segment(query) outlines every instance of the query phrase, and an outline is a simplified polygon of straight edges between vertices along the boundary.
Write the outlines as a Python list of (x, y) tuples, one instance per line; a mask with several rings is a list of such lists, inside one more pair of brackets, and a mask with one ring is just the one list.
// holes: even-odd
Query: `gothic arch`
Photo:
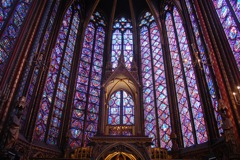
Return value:
[[(96, 160), (100, 160), (102, 158), (104, 159), (106, 157), (110, 154), (116, 152), (124, 152), (129, 153), (135, 156), (136, 159), (147, 160), (150, 158), (146, 155), (142, 153), (145, 153), (135, 148), (133, 145), (125, 143), (118, 142), (113, 144), (112, 144), (107, 147), (103, 150), (99, 154), (96, 158)], [(93, 153), (95, 152), (93, 149)]]

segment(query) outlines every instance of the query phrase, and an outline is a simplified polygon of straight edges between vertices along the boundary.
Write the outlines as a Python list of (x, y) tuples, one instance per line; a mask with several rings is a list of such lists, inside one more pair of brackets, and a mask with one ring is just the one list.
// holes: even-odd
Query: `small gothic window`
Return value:
[(133, 134), (131, 132), (132, 128), (127, 126), (131, 126), (134, 125), (134, 102), (132, 96), (128, 93), (125, 91), (121, 90), (112, 94), (110, 99), (108, 103), (108, 125), (115, 126), (117, 126), (110, 129), (110, 134), (113, 135), (129, 135)]

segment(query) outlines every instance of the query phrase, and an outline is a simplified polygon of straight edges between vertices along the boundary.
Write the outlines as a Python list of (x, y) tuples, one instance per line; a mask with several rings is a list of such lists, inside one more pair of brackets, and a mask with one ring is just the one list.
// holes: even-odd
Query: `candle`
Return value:
[(240, 94), (240, 86), (237, 86), (238, 91)]
[(236, 103), (238, 103), (237, 99), (236, 94), (237, 93), (233, 92), (234, 100), (235, 98)]

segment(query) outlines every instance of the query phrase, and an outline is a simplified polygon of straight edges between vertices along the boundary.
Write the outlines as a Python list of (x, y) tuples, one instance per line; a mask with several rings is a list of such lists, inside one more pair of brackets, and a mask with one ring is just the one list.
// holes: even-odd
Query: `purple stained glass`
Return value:
[(240, 21), (240, 0), (229, 0), (232, 7), (234, 11), (236, 16), (237, 16), (238, 21)]
[(185, 148), (194, 144), (193, 133), (193, 129), (191, 123), (190, 114), (188, 109), (187, 98), (184, 82), (182, 69), (180, 63), (180, 58), (178, 52), (176, 38), (174, 31), (173, 21), (170, 13), (167, 13), (166, 16), (166, 22), (165, 20), (166, 25), (168, 38), (170, 51), (171, 58), (174, 76), (174, 78), (176, 90), (178, 102), (178, 107), (180, 116), (182, 132), (184, 144)]
[(152, 50), (153, 64), (155, 84), (155, 90), (157, 102), (157, 111), (159, 128), (160, 138), (160, 143), (161, 147), (169, 149), (171, 148), (172, 144), (170, 140), (171, 129), (170, 118), (169, 105), (168, 103), (166, 79), (165, 75), (163, 57), (161, 45), (160, 40), (160, 34), (157, 27), (156, 23), (155, 22), (150, 25), (151, 42)]
[(118, 65), (118, 60), (121, 54), (122, 46), (122, 35), (120, 31), (119, 30), (115, 30), (117, 31), (114, 31), (112, 38), (112, 57), (111, 55), (112, 68), (115, 69)]
[(123, 53), (125, 65), (130, 70), (133, 57), (133, 44), (132, 27), (130, 20), (128, 20), (123, 17), (122, 18), (115, 20), (114, 26), (113, 27), (114, 31), (112, 37), (112, 46), (111, 57), (112, 69), (114, 70), (118, 65), (118, 61), (121, 54)]
[(3, 26), (6, 22), (6, 20), (9, 16), (9, 12), (13, 10), (11, 9), (14, 9), (14, 3), (16, 3), (16, 0), (3, 0), (0, 4), (0, 29), (1, 31)]
[(124, 54), (124, 61), (127, 68), (129, 69), (131, 68), (131, 64), (133, 57), (133, 40), (132, 33), (128, 28), (128, 31), (127, 29), (125, 33), (124, 31), (123, 40), (124, 38), (123, 46), (124, 44), (123, 48), (124, 52), (123, 50)]
[(117, 92), (116, 92), (113, 94), (112, 94), (108, 104), (108, 124), (111, 125), (120, 125), (120, 111), (121, 107), (120, 103), (121, 99), (121, 92), (119, 91)]
[(89, 137), (92, 137), (97, 132), (98, 114), (99, 108), (100, 88), (102, 72), (103, 58), (104, 45), (105, 37), (105, 31), (103, 27), (105, 23), (104, 24), (103, 18), (97, 11), (91, 18), (91, 20), (86, 29), (85, 34), (84, 42), (79, 64), (78, 74), (76, 84), (76, 89), (74, 98), (72, 120), (70, 130), (77, 130), (77, 133), (72, 133), (72, 136), (70, 138), (69, 145), (73, 148), (81, 146), (86, 146), (89, 140)]
[(206, 63), (203, 63), (203, 68), (205, 73), (205, 77), (208, 85), (208, 89), (211, 96), (211, 98), (212, 104), (214, 108), (214, 112), (216, 120), (218, 125), (219, 133), (223, 132), (222, 131), (222, 126), (221, 128), (222, 122), (221, 117), (217, 110), (217, 106), (218, 104), (217, 100), (216, 91), (214, 87), (213, 80), (212, 76), (210, 72), (210, 67), (207, 65), (208, 63), (205, 53), (206, 53), (205, 49), (203, 45), (203, 42), (200, 36), (198, 27), (197, 23), (198, 23), (197, 17), (195, 17), (194, 10), (194, 9), (191, 5), (190, 1), (188, 0), (186, 0), (186, 2), (188, 10), (191, 20), (192, 25), (196, 40), (198, 49), (200, 52), (200, 56), (202, 61)]
[[(8, 15), (12, 6), (14, 1), (8, 0), (10, 1), (7, 1), (3, 0), (0, 4), (0, 30), (2, 31), (2, 35), (0, 41), (0, 82), (1, 80), (7, 65), (7, 63), (11, 56), (13, 47), (14, 46), (23, 25), (28, 12), (31, 5), (32, 0), (20, 0), (16, 5), (16, 7), (12, 15)], [(9, 21), (8, 22), (4, 21), (9, 17)], [(6, 25), (3, 29), (3, 24), (5, 24), (6, 22)]]
[(122, 96), (123, 100), (123, 125), (133, 125), (134, 123), (134, 102), (131, 95), (124, 91), (123, 92), (123, 98)]
[[(70, 74), (70, 70), (72, 62), (72, 59), (74, 51), (74, 46), (76, 41), (76, 37), (80, 20), (78, 14), (79, 13), (75, 13), (72, 23), (66, 47), (66, 51), (64, 57), (63, 64), (61, 70), (60, 75), (57, 92), (56, 91), (55, 104), (57, 104), (53, 106), (53, 110), (55, 110), (54, 114), (53, 112), (53, 117), (54, 117), (50, 125), (51, 125), (49, 131), (48, 138), (47, 142), (51, 144), (57, 144), (57, 141), (59, 133), (62, 115), (61, 113), (63, 112), (65, 100), (67, 92), (67, 88)], [(56, 133), (57, 134), (52, 134), (53, 132), (54, 130)]]
[(150, 138), (152, 138), (153, 146), (158, 146), (157, 139), (156, 116), (155, 118), (154, 96), (153, 90), (152, 71), (151, 73), (152, 67), (150, 63), (151, 61), (150, 48), (149, 37), (149, 33), (147, 27), (146, 28), (145, 26), (141, 28), (140, 44), (142, 44), (141, 47), (142, 72), (143, 90), (143, 99), (145, 99), (144, 103), (144, 107), (145, 135), (149, 135)]
[(122, 91), (118, 91), (112, 94), (109, 100), (108, 105), (108, 124), (111, 125), (133, 125), (134, 123), (134, 102), (131, 95), (126, 92), (121, 90)]
[[(47, 143), (55, 145), (57, 141), (59, 133), (59, 129), (61, 124), (61, 119), (65, 101), (66, 90), (68, 83), (69, 74), (65, 74), (66, 69), (64, 65), (68, 58), (68, 56), (72, 57), (73, 51), (73, 47), (71, 54), (64, 54), (64, 44), (67, 43), (68, 48), (70, 43), (70, 37), (67, 41), (66, 31), (70, 29), (70, 32), (75, 32), (72, 30), (77, 30), (76, 24), (74, 26), (74, 21), (78, 21), (76, 22), (79, 23), (79, 19), (74, 18), (73, 24), (70, 28), (70, 21), (72, 12), (71, 6), (66, 13), (63, 20), (55, 46), (51, 56), (51, 61), (49, 70), (43, 93), (37, 120), (36, 124), (35, 133), (35, 139), (43, 141), (46, 135), (48, 135), (47, 139)], [(50, 126), (47, 126), (48, 117), (52, 117), (50, 120)], [(54, 90), (57, 89), (57, 91), (54, 100)], [(52, 107), (52, 115), (48, 115)], [(46, 133), (47, 127), (49, 127), (49, 133)], [(57, 80), (57, 76), (60, 72), (59, 80)], [(62, 59), (63, 61), (63, 66), (60, 66)], [(79, 17), (75, 13), (74, 17)], [(41, 130), (38, 129), (41, 128)]]
[[(228, 5), (227, 2), (229, 0), (212, 0), (215, 8), (216, 10), (221, 23), (222, 23), (223, 28), (227, 38), (237, 64), (239, 71), (240, 69), (240, 33), (237, 23), (239, 24), (240, 14), (240, 1), (238, 0), (230, 0), (230, 4), (232, 5)], [(235, 12), (231, 12), (230, 6), (231, 7), (232, 7), (234, 11)], [(233, 15), (234, 15), (238, 18), (236, 20)]]
[[(143, 96), (146, 101), (144, 101), (144, 106), (145, 128), (145, 134), (152, 138), (153, 138), (153, 147), (158, 147), (159, 143), (161, 147), (169, 149), (171, 148), (172, 144), (170, 140), (171, 129), (169, 108), (168, 103), (166, 83), (163, 58), (159, 31), (152, 15), (147, 11), (142, 18), (140, 25), (141, 29), (140, 34), (141, 54), (142, 58), (142, 70), (143, 92)], [(154, 99), (157, 99), (155, 104)], [(159, 126), (156, 126), (158, 121)], [(159, 138), (157, 133), (157, 132), (159, 132)]]
[(199, 143), (203, 143), (207, 141), (208, 139), (203, 112), (202, 108), (199, 94), (195, 75), (192, 63), (191, 57), (185, 32), (182, 24), (183, 24), (180, 16), (176, 8), (175, 7), (173, 12), (174, 20), (178, 36), (178, 38), (180, 49), (182, 59), (187, 60), (189, 63), (188, 64), (184, 63), (184, 68), (187, 84), (192, 111), (194, 122), (196, 134), (197, 142)]

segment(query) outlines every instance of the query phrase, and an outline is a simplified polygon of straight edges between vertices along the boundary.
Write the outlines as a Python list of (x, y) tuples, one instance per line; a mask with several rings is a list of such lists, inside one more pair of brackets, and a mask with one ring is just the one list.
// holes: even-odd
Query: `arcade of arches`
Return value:
[(0, 147), (0, 159), (41, 159), (130, 160), (185, 159), (240, 159), (240, 27), (240, 0), (86, 0), (43, 0), (39, 1), (29, 0), (1, 0), (0, 5)]

